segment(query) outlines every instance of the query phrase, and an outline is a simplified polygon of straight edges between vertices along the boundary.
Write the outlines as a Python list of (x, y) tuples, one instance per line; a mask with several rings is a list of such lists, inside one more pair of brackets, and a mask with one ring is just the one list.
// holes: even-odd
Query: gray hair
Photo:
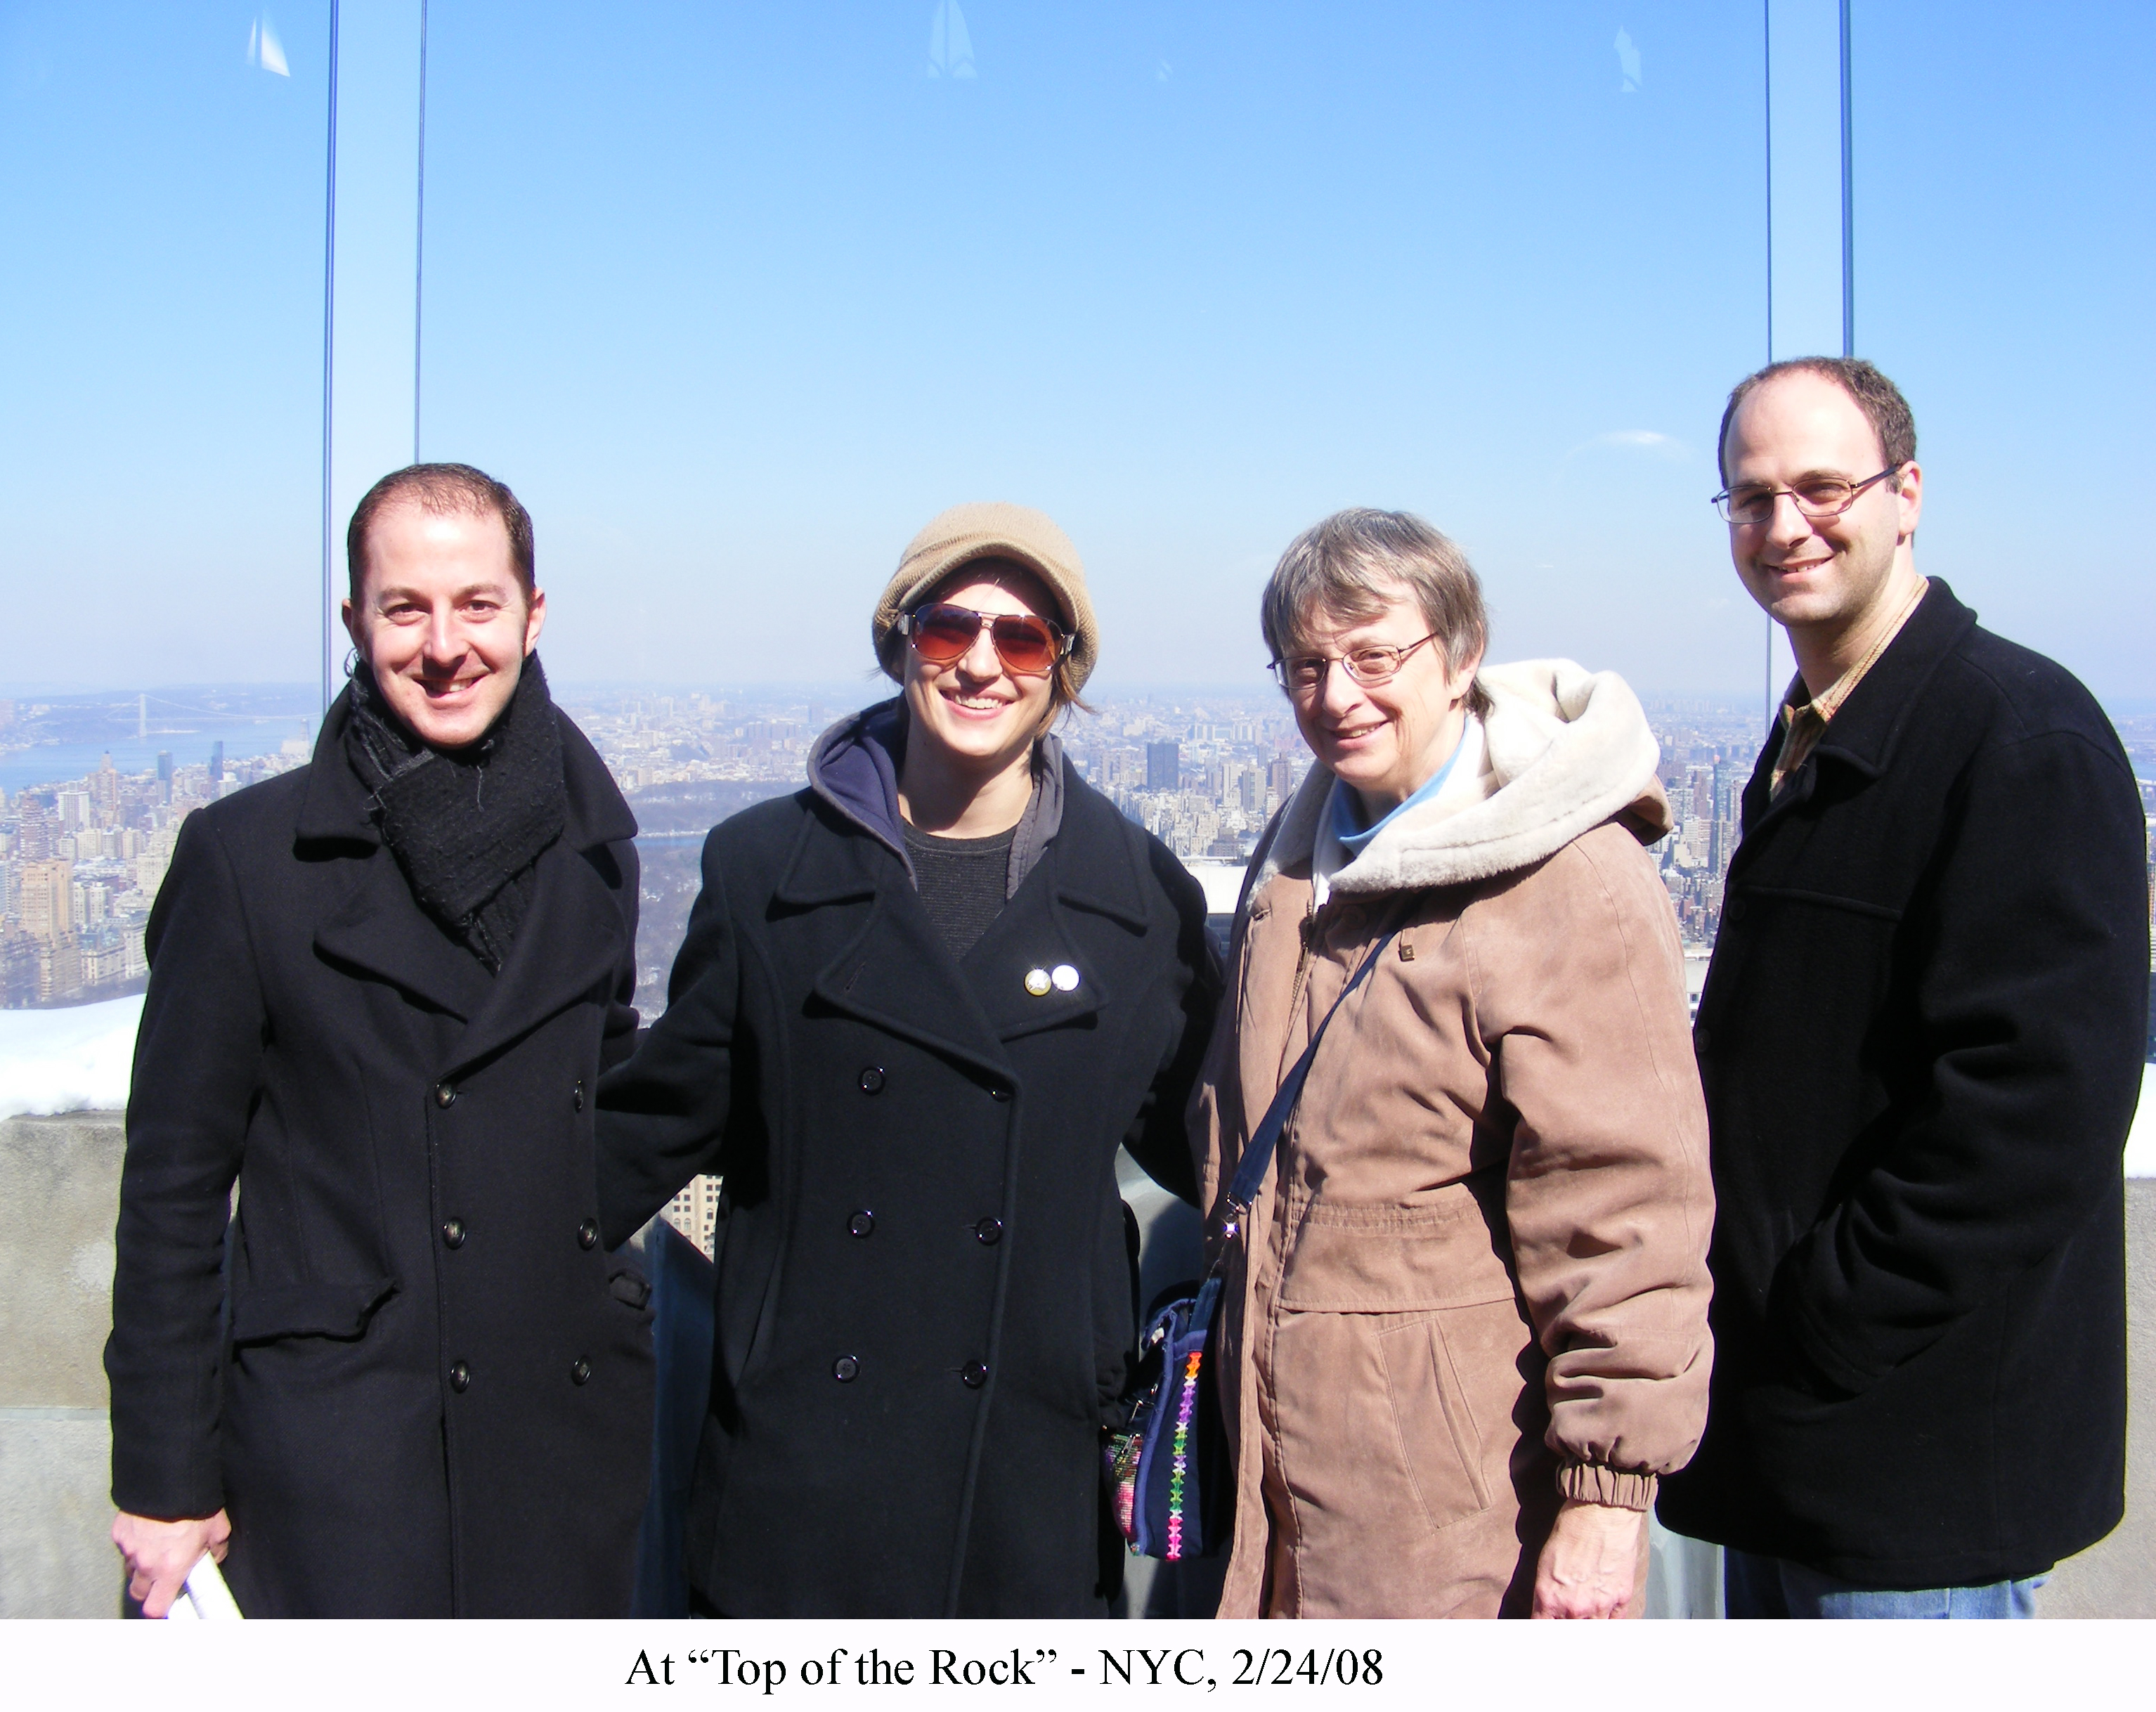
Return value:
[[(1478, 578), (1462, 550), (1447, 537), (1414, 514), (1356, 507), (1335, 513), (1300, 535), (1283, 553), (1261, 597), (1261, 626), (1265, 641), (1276, 661), (1307, 647), (1309, 619), (1320, 611), (1342, 619), (1366, 620), (1378, 616), (1404, 586), (1416, 602), (1453, 671), (1486, 652), (1489, 625)], [(1479, 716), (1487, 712), (1487, 699), (1478, 683), (1470, 689), (1468, 707)]]

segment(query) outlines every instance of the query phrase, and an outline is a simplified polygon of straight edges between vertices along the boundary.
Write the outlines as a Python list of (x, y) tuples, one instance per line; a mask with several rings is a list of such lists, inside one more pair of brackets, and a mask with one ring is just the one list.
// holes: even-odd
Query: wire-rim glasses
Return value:
[(1272, 661), (1272, 671), (1281, 688), (1292, 697), (1306, 698), (1322, 689), (1329, 666), (1337, 662), (1358, 686), (1370, 687), (1382, 685), (1395, 676), (1408, 656), (1437, 637), (1433, 632), (1414, 643), (1404, 645), (1372, 645), (1360, 646), (1338, 656), (1312, 655), (1292, 656)]
[(1844, 514), (1866, 489), (1898, 473), (1898, 465), (1857, 482), (1827, 476), (1810, 478), (1794, 487), (1752, 486), (1717, 493), (1711, 500), (1726, 522), (1737, 526), (1756, 526), (1771, 521), (1779, 499), (1785, 494), (1792, 498), (1802, 515), (1817, 522)]

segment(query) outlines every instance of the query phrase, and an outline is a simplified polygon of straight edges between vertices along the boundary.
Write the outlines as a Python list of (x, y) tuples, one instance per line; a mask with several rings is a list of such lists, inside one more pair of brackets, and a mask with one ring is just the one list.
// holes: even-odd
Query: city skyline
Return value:
[[(240, 714), (258, 747), (203, 733), (145, 734), (137, 741), (167, 744), (150, 768), (126, 773), (110, 763), (0, 789), (0, 1007), (64, 1004), (137, 990), (146, 972), (142, 931), (183, 820), (208, 802), (306, 763), (312, 753), (311, 719), (279, 709), (280, 694), (244, 686), (203, 686), (165, 701), (199, 715)], [(664, 1009), (666, 977), (699, 885), (701, 837), (711, 826), (761, 799), (800, 788), (808, 747), (829, 725), (896, 689), (881, 680), (788, 687), (555, 685), (556, 699), (593, 740), (638, 816), (644, 871), (637, 1004), (649, 1015)], [(1301, 779), (1311, 757), (1278, 691), (1158, 686), (1136, 696), (1095, 691), (1091, 712), (1071, 711), (1058, 729), (1081, 774), (1211, 884), (1217, 920), (1257, 837)], [(1671, 801), (1674, 830), (1653, 849), (1694, 969), (1716, 936), (1724, 874), (1740, 837), (1738, 799), (1760, 744), (1761, 712), (1742, 697), (1644, 697), (1661, 755), (1660, 774)], [(8, 748), (9, 741), (54, 719), (80, 740), (100, 719), (147, 732), (147, 691), (44, 703), (0, 697), (0, 778), (35, 770), (45, 746)], [(2156, 814), (2156, 711), (2118, 717), (2148, 811)], [(290, 686), (280, 697), (297, 709), (306, 686)], [(277, 735), (297, 722), (305, 734)]]

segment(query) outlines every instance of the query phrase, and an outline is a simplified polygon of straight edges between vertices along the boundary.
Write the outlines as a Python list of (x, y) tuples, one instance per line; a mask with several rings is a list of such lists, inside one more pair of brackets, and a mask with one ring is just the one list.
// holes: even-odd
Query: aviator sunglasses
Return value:
[(899, 615), (896, 625), (925, 662), (946, 666), (965, 657), (984, 627), (1002, 666), (1014, 676), (1045, 676), (1069, 650), (1073, 639), (1040, 618), (1025, 614), (988, 614), (957, 605), (938, 602)]

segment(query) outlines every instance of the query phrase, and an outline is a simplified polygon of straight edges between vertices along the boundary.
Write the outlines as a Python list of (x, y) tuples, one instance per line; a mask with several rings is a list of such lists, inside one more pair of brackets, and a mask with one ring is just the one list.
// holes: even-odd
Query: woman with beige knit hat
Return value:
[(703, 851), (703, 890), (671, 977), (669, 1008), (633, 1060), (600, 1086), (600, 1197), (607, 1242), (623, 1241), (697, 1174), (722, 1175), (713, 1384), (686, 1522), (687, 1571), (696, 1608), (738, 1616), (1078, 1616), (1101, 1613), (1118, 1585), (1122, 1551), (1102, 1488), (1101, 1430), (1119, 1416), (1134, 1328), (1133, 1230), (1115, 1184), (1118, 1144), (1185, 1199), (1196, 1190), (1181, 1121), (1219, 989), (1199, 890), (1165, 849), (1084, 783), (1050, 728), (1095, 665), (1098, 632), (1075, 548), (1045, 516), (1012, 504), (974, 504), (943, 512), (910, 543), (874, 611), (875, 657), (901, 692), (837, 724), (814, 747), (805, 788), (715, 828)]

